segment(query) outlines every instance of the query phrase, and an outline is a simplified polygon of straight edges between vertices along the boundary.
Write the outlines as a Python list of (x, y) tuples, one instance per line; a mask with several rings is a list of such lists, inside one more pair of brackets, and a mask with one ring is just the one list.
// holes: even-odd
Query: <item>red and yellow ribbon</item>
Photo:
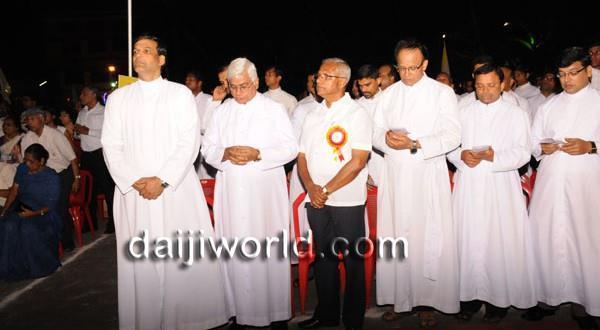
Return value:
[(326, 139), (329, 146), (333, 148), (333, 152), (336, 156), (335, 160), (344, 161), (344, 158), (341, 149), (346, 144), (348, 139), (348, 135), (345, 129), (338, 125), (336, 125), (329, 128), (326, 135)]

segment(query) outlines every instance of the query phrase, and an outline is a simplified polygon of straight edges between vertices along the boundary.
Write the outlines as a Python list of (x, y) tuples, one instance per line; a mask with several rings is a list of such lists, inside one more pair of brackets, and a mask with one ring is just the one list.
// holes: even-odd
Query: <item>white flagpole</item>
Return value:
[(132, 76), (132, 0), (127, 0), (128, 6), (128, 76)]

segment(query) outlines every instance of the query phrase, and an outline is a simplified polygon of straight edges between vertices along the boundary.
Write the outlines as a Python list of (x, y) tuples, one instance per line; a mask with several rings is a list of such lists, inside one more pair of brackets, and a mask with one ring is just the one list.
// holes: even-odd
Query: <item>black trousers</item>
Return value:
[(99, 194), (104, 194), (105, 196), (108, 210), (108, 217), (107, 228), (114, 228), (113, 207), (115, 184), (108, 170), (103, 155), (101, 148), (91, 152), (82, 152), (81, 161), (81, 168), (87, 170), (92, 174), (93, 178), (92, 196), (90, 208), (92, 215), (94, 226), (98, 225), (97, 213), (98, 209), (96, 199)]
[(507, 306), (506, 308), (498, 307), (487, 302), (479, 300), (475, 300), (471, 301), (461, 301), (460, 304), (461, 312), (469, 314), (476, 314), (481, 308), (484, 304), (486, 308), (486, 314), (490, 314), (495, 315), (502, 317), (506, 316), (509, 308)]
[[(364, 211), (364, 205), (348, 207), (338, 207), (326, 206), (321, 209), (313, 208), (308, 202), (306, 205), (309, 224), (313, 233), (316, 257), (314, 267), (318, 301), (314, 317), (324, 322), (339, 322), (340, 314), (340, 289), (338, 263), (339, 265), (338, 252), (342, 252), (346, 255), (343, 260), (346, 271), (346, 283), (342, 316), (343, 323), (350, 327), (362, 327), (365, 310), (365, 259), (357, 252), (364, 253), (364, 245), (356, 249), (356, 243), (360, 238), (365, 236)], [(342, 238), (350, 244), (343, 243)]]
[(72, 220), (68, 212), (69, 198), (72, 188), (74, 178), (71, 166), (58, 173), (61, 187), (60, 196), (57, 205), (57, 210), (62, 219), (63, 227), (61, 241), (64, 249), (74, 249), (73, 228)]

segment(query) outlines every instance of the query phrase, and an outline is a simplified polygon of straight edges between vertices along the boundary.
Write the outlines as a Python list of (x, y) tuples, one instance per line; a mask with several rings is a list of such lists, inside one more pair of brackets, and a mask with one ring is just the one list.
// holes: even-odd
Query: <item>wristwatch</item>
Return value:
[(169, 187), (169, 185), (166, 181), (162, 181), (161, 179), (161, 185), (164, 189), (165, 188)]
[(596, 145), (594, 141), (590, 141), (591, 145), (591, 149), (589, 153), (590, 154), (597, 154), (597, 149)]
[(411, 155), (412, 154), (416, 154), (417, 152), (417, 141), (415, 140), (413, 140), (412, 143), (410, 150)]
[(45, 215), (45, 213), (43, 209), (41, 210), (40, 211), (40, 215), (43, 216)]
[(324, 186), (322, 188), (322, 192), (326, 195), (328, 196), (330, 193), (327, 188), (328, 187)]
[(259, 161), (262, 160), (260, 152), (261, 151), (257, 149), (258, 153), (256, 158), (255, 161)]

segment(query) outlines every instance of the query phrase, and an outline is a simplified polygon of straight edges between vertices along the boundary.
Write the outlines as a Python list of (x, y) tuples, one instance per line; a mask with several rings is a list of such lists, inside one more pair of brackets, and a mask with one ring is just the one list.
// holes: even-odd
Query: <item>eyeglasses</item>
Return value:
[(559, 79), (563, 79), (567, 77), (565, 76), (573, 77), (577, 76), (579, 73), (586, 69), (586, 67), (583, 67), (579, 69), (574, 71), (564, 72), (560, 72), (556, 75)]
[(229, 89), (233, 92), (241, 91), (239, 92), (241, 92), (249, 90), (254, 84), (252, 83), (254, 82), (246, 82), (246, 83), (238, 85), (236, 85), (229, 83)]
[(340, 76), (332, 75), (325, 73), (318, 73), (315, 77), (317, 78), (315, 79), (320, 79), (328, 81), (333, 79), (336, 78), (345, 79), (345, 77)]
[(398, 66), (397, 69), (397, 70), (399, 73), (406, 72), (414, 73), (422, 67), (424, 63), (424, 61), (422, 61), (420, 65), (416, 66), (406, 67), (402, 67)]

